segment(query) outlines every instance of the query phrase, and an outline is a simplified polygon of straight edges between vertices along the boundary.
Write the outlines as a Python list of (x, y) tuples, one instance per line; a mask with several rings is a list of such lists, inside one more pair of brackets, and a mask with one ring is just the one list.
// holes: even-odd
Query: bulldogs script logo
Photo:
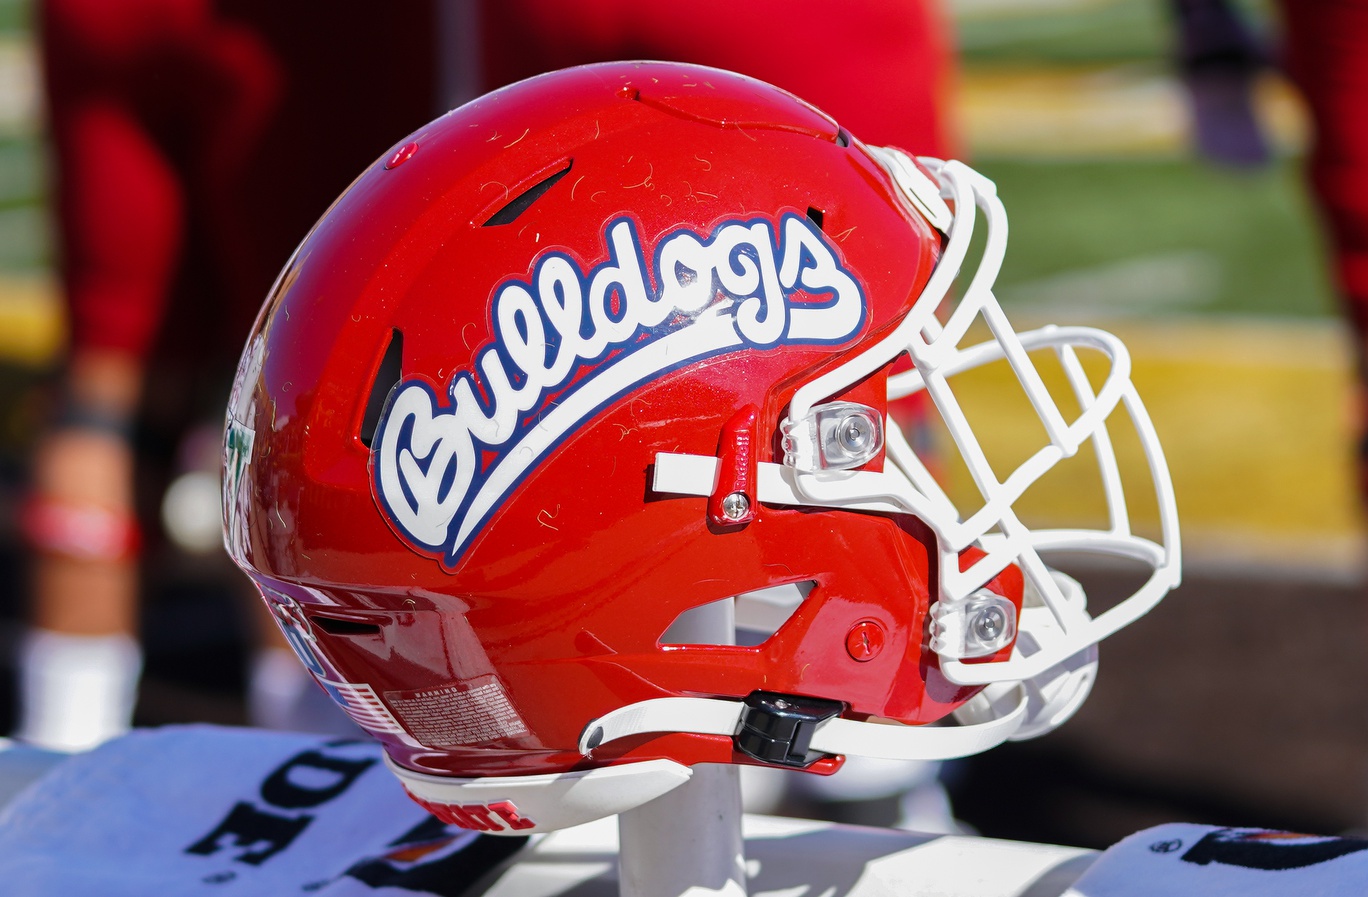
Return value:
[[(620, 217), (606, 227), (609, 259), (586, 273), (567, 255), (550, 250), (537, 258), (531, 279), (506, 281), (493, 298), (494, 339), (479, 351), (474, 370), (457, 370), (441, 399), (425, 381), (409, 380), (395, 387), (373, 445), (373, 484), (380, 506), (397, 532), (419, 551), (439, 553), (450, 568), (492, 512), (543, 456), (598, 410), (628, 390), (696, 360), (745, 346), (839, 343), (856, 334), (865, 320), (865, 295), (822, 235), (805, 217), (789, 213), (776, 225), (769, 219), (723, 222), (707, 237), (682, 229), (661, 238), (649, 269), (632, 221)], [(563, 389), (582, 367), (593, 368)]]

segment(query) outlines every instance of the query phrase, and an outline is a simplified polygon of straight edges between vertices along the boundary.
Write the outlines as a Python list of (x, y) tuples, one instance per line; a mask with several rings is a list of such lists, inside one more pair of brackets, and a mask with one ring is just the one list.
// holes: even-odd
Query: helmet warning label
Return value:
[(528, 728), (517, 713), (497, 678), (491, 674), (476, 679), (465, 685), (452, 684), (432, 689), (403, 692), (385, 692), (386, 701), (408, 731), (421, 744), (434, 748), (470, 745), (528, 735)]

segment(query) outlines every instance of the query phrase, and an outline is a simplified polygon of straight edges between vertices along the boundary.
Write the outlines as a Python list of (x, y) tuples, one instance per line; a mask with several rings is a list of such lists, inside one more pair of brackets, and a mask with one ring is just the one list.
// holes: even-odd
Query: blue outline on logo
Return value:
[[(711, 297), (701, 309), (689, 315), (672, 309), (658, 325), (637, 325), (622, 338), (606, 339), (593, 355), (576, 354), (558, 381), (541, 385), (530, 408), (516, 411), (514, 428), (503, 441), (485, 442), (465, 426), (475, 466), (464, 494), (438, 542), (429, 543), (406, 528), (382, 486), (382, 449), (398, 397), (416, 387), (425, 393), (432, 420), (456, 414), (457, 385), (466, 382), (480, 414), (489, 419), (500, 415), (500, 402), (507, 402), (528, 388), (534, 373), (523, 370), (511, 356), (498, 305), (507, 290), (520, 289), (531, 299), (546, 346), (542, 374), (552, 371), (570, 340), (549, 317), (539, 289), (546, 266), (559, 259), (576, 275), (580, 304), (576, 340), (591, 343), (602, 338), (600, 327), (619, 325), (631, 311), (621, 278), (603, 294), (606, 304), (618, 297), (622, 311), (615, 321), (607, 307), (601, 320), (592, 313), (590, 287), (599, 273), (611, 268), (640, 274), (648, 309), (662, 302), (661, 255), (672, 239), (688, 234), (706, 251), (714, 246), (725, 228), (763, 226), (778, 271), (785, 247), (776, 238), (775, 220), (767, 217), (722, 220), (706, 238), (683, 226), (659, 237), (648, 269), (635, 220), (625, 215), (608, 222), (603, 231), (608, 258), (585, 273), (567, 253), (551, 249), (536, 257), (529, 278), (508, 277), (495, 288), (488, 310), (492, 340), (476, 351), (473, 365), (454, 372), (448, 379), (445, 404), (427, 381), (417, 377), (400, 382), (391, 392), (378, 424), (372, 450), (371, 477), (373, 494), (391, 528), (416, 552), (438, 560), (450, 572), (496, 511), (550, 453), (610, 405), (649, 382), (703, 360), (747, 347), (765, 349), (785, 345), (835, 345), (847, 342), (862, 330), (869, 314), (863, 286), (843, 264), (837, 251), (805, 216), (786, 211), (778, 221), (781, 239), (790, 221), (798, 220), (815, 242), (829, 250), (834, 270), (847, 280), (859, 305), (858, 318), (846, 333), (827, 338), (789, 338), (793, 310), (827, 310), (843, 300), (838, 285), (812, 290), (800, 284), (803, 272), (823, 267), (808, 245), (800, 245), (795, 286), (781, 289), (778, 297), (766, 295), (763, 281), (750, 295), (739, 296), (725, 289), (717, 272), (713, 270)], [(626, 385), (582, 415), (544, 447), (520, 474), (504, 489), (461, 543), (455, 543), (459, 529), (482, 486), (536, 425), (548, 408), (547, 394), (556, 394), (558, 405), (660, 338), (689, 328), (707, 310), (730, 300), (732, 321), (743, 302), (783, 300), (782, 310), (769, 306), (757, 324), (767, 324), (769, 316), (780, 311), (787, 316), (779, 336), (765, 342), (749, 339), (740, 323), (733, 324), (740, 342), (678, 360)], [(440, 439), (424, 457), (411, 450), (416, 418), (405, 413), (393, 438), (392, 455), (407, 452), (426, 474), (441, 449)], [(747, 274), (736, 267), (747, 262), (758, 270), (763, 263), (755, 246), (739, 243), (725, 259), (735, 276)], [(627, 268), (612, 241), (617, 226), (626, 225), (634, 254), (635, 272)], [(485, 359), (492, 351), (509, 384), (509, 392), (499, 395), (484, 373)], [(459, 452), (449, 454), (437, 495), (439, 503), (455, 485)], [(534, 325), (522, 309), (513, 311), (519, 341), (525, 344)], [(407, 478), (397, 475), (402, 501), (415, 510), (420, 503)], [(555, 301), (564, 306), (568, 297), (564, 279), (556, 280)], [(815, 298), (829, 296), (825, 301), (788, 302), (796, 292)], [(585, 368), (597, 368), (570, 386), (564, 385)], [(489, 451), (497, 456), (487, 466), (480, 463)]]

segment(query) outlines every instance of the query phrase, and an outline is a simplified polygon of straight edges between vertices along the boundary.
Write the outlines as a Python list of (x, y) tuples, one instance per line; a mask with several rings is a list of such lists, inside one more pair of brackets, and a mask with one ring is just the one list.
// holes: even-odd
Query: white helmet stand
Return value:
[[(619, 884), (621, 897), (732, 897), (747, 896), (740, 784), (740, 766), (704, 763), (693, 767), (690, 780), (640, 807), (619, 814)], [(670, 633), (676, 643), (735, 644), (735, 602), (725, 599), (689, 612)]]
[(621, 897), (747, 897), (739, 772), (739, 767), (719, 764), (701, 764), (693, 768), (692, 779), (655, 800), (619, 815), (619, 886)]

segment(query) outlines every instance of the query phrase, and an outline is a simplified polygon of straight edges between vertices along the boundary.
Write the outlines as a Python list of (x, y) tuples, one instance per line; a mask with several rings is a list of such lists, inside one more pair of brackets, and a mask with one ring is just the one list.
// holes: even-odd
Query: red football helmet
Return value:
[[(226, 434), (226, 542), (319, 682), (384, 748), (409, 792), (446, 819), (484, 830), (522, 832), (560, 827), (633, 807), (683, 782), (696, 762), (741, 762), (833, 771), (846, 754), (928, 759), (962, 755), (1057, 726), (1088, 693), (1097, 641), (1144, 613), (1178, 580), (1177, 528), (1167, 471), (1117, 339), (1086, 327), (1014, 333), (990, 291), (1005, 244), (1005, 218), (991, 182), (966, 167), (860, 144), (822, 113), (777, 89), (731, 73), (679, 64), (615, 63), (556, 72), (497, 91), (428, 124), (363, 173), (315, 226), (280, 276), (250, 337), (235, 385)], [(1043, 424), (1044, 444), (1005, 478), (994, 474), (948, 380), (992, 360), (1008, 363)], [(1047, 469), (1091, 441), (1112, 515), (1107, 530), (1026, 528), (1012, 505)], [(929, 394), (983, 499), (980, 507), (958, 509), (886, 415), (890, 395)], [(1144, 561), (1153, 571), (1141, 590), (1093, 619), (1075, 582), (1046, 568), (1041, 551), (1112, 553)], [(1158, 542), (1131, 533), (1106, 423), (1114, 411), (1130, 418), (1146, 452), (1163, 532)], [(1078, 410), (1070, 419), (1048, 391), (1030, 355), (1044, 349), (1061, 360)], [(980, 212), (989, 223), (979, 268), (957, 301), (947, 300)], [(1078, 349), (1111, 359), (1101, 379), (1085, 374)], [(987, 323), (988, 341), (965, 344), (973, 322)], [(734, 645), (732, 616), (755, 633)]]

